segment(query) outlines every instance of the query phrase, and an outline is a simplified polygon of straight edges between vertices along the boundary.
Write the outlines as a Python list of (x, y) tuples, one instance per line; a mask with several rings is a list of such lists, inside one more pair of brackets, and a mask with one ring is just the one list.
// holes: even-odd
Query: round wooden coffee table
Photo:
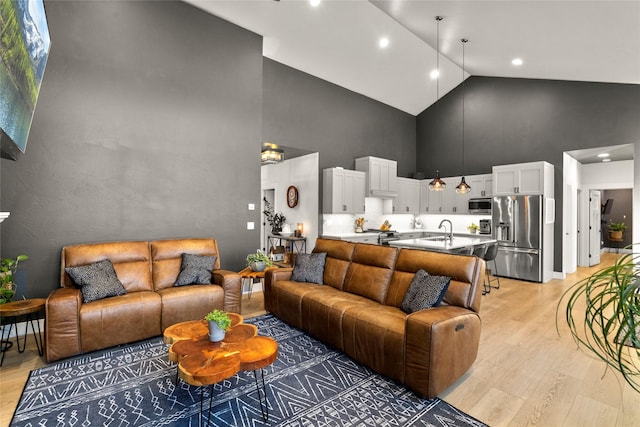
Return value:
[[(232, 318), (232, 325), (221, 342), (213, 342), (209, 341), (207, 321), (201, 320), (184, 322), (173, 325), (166, 329), (164, 335), (165, 342), (172, 345), (167, 352), (170, 360), (178, 363), (176, 376), (192, 386), (210, 386), (209, 412), (212, 404), (213, 384), (229, 378), (241, 371), (253, 371), (260, 402), (260, 407), (264, 421), (268, 421), (268, 409), (266, 399), (266, 393), (262, 369), (272, 364), (278, 356), (278, 344), (273, 338), (257, 335), (258, 331), (255, 325), (242, 323), (242, 317), (237, 314), (229, 314)], [(201, 395), (201, 418), (202, 416), (202, 393)], [(258, 373), (262, 384), (260, 388)]]
[[(40, 315), (44, 310), (46, 302), (46, 298), (35, 298), (33, 299), (19, 300), (0, 305), (0, 320), (3, 321), (1, 341), (2, 343), (2, 355), (0, 361), (0, 367), (4, 360), (5, 352), (13, 346), (9, 339), (12, 329), (15, 328), (18, 353), (24, 353), (26, 346), (26, 341), (28, 333), (28, 327), (30, 324), (40, 357), (44, 354), (44, 345), (40, 325), (38, 321)], [(24, 338), (21, 346), (17, 325), (18, 321), (21, 317), (25, 317), (26, 324)], [(36, 321), (38, 331), (37, 335), (33, 321)], [(3, 324), (5, 319), (9, 319), (7, 331), (7, 324)]]

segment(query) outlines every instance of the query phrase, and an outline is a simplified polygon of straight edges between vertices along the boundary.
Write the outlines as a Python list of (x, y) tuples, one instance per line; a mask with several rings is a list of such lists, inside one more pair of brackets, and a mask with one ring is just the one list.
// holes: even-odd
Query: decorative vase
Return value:
[(266, 264), (267, 263), (259, 261), (261, 262), (251, 262), (249, 266), (250, 266), (251, 270), (255, 272), (261, 272), (265, 270)]
[(473, 228), (475, 229), (471, 229), (469, 230), (471, 234), (475, 234), (477, 233), (477, 229)]
[(218, 342), (223, 340), (226, 332), (218, 326), (217, 322), (213, 321), (208, 321), (209, 327), (209, 340), (212, 342)]

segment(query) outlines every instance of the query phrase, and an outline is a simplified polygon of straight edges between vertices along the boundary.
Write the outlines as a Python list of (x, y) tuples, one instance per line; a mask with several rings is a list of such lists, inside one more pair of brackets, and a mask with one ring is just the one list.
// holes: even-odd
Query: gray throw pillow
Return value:
[(292, 281), (316, 283), (321, 285), (323, 281), (324, 270), (327, 253), (314, 253), (308, 254), (300, 253), (302, 254), (297, 254), (296, 261), (291, 278)]
[(213, 270), (216, 262), (217, 256), (213, 255), (212, 256), (183, 253), (182, 258), (181, 269), (176, 281), (175, 286), (181, 286), (193, 284), (211, 284)]
[(70, 267), (66, 267), (65, 271), (73, 280), (76, 285), (80, 287), (83, 297), (83, 301), (86, 303), (102, 299), (107, 297), (111, 297), (126, 294), (126, 290), (117, 277), (116, 273), (110, 260), (106, 259), (89, 265)]
[(451, 278), (446, 276), (433, 276), (421, 269), (417, 271), (404, 297), (400, 308), (407, 313), (411, 313), (436, 306), (440, 304), (450, 283)]

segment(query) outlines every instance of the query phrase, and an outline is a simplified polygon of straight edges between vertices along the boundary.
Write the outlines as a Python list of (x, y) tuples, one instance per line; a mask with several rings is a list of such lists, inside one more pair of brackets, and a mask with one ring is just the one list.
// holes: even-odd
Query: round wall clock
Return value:
[(297, 206), (298, 202), (298, 191), (296, 187), (294, 186), (289, 186), (287, 192), (287, 204), (289, 208), (293, 208)]

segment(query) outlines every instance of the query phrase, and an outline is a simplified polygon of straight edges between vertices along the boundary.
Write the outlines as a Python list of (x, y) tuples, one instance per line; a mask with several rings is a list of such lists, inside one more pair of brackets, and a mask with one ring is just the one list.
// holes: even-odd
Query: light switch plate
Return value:
[(248, 206), (248, 210), (250, 211), (254, 211), (255, 209), (255, 204), (251, 203), (249, 203)]
[(247, 230), (254, 230), (255, 228), (255, 223), (253, 222), (247, 222)]

